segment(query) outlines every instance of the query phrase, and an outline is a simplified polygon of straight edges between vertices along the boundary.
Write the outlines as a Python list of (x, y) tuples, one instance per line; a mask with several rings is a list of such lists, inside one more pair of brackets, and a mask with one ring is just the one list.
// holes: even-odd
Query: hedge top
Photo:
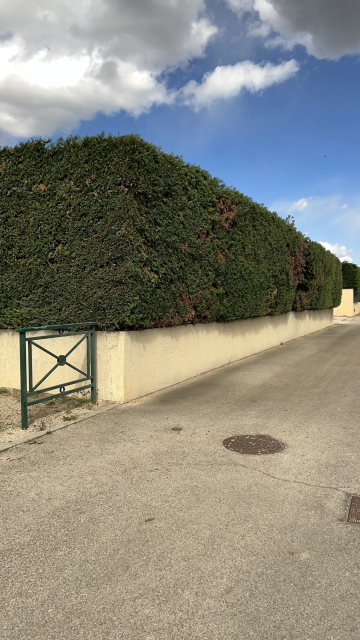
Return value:
[(0, 327), (35, 326), (95, 321), (100, 329), (112, 330), (160, 327), (199, 322), (226, 321), (296, 310), (329, 308), (340, 304), (342, 281), (340, 261), (320, 245), (306, 238), (290, 223), (197, 167), (184, 163), (180, 157), (163, 153), (160, 149), (134, 135), (120, 137), (103, 136), (61, 139), (56, 142), (33, 140), (0, 151)]

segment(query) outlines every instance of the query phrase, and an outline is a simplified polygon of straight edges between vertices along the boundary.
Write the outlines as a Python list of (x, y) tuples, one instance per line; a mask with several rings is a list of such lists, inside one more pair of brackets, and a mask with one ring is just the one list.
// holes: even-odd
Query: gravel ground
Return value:
[(109, 401), (100, 401), (93, 405), (90, 401), (89, 394), (69, 396), (65, 396), (36, 405), (28, 409), (28, 418), (29, 426), (27, 431), (21, 430), (21, 420), (20, 391), (16, 389), (4, 388), (0, 388), (0, 444), (4, 444), (10, 442), (23, 438), (25, 435), (46, 429), (55, 426), (64, 422), (71, 421), (83, 415), (101, 407), (111, 404)]

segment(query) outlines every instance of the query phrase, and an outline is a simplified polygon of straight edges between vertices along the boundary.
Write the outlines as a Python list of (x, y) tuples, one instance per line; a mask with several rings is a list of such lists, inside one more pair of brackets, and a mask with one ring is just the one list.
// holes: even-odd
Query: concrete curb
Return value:
[(109, 406), (98, 410), (86, 415), (82, 416), (76, 420), (67, 422), (67, 423), (58, 425), (38, 432), (32, 433), (19, 440), (9, 442), (3, 445), (0, 445), (0, 453), (14, 447), (28, 442), (39, 438), (52, 433), (58, 430), (69, 427), (75, 424), (88, 419), (96, 416), (112, 409), (116, 407), (122, 405), (119, 403), (114, 403)]

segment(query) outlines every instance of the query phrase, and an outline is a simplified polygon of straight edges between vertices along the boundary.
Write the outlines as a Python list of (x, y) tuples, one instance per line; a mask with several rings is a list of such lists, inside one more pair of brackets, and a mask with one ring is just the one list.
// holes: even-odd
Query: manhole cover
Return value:
[(285, 448), (285, 445), (281, 442), (267, 435), (242, 435), (240, 436), (233, 436), (224, 440), (223, 444), (227, 449), (244, 454), (256, 455), (273, 454), (280, 452)]
[(360, 497), (358, 496), (352, 496), (347, 520), (349, 523), (360, 524)]

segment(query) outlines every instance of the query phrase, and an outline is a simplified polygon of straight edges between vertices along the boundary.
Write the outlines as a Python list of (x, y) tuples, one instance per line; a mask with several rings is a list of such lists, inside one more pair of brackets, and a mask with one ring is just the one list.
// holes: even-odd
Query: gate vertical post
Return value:
[(27, 402), (27, 374), (26, 351), (26, 332), (19, 332), (20, 342), (20, 371), (21, 393), (21, 422), (22, 430), (26, 430), (28, 427)]
[(90, 365), (92, 381), (91, 392), (91, 402), (96, 405), (96, 368), (95, 361), (96, 363), (95, 352), (95, 324), (91, 329), (91, 340), (90, 338), (91, 346), (91, 350)]

